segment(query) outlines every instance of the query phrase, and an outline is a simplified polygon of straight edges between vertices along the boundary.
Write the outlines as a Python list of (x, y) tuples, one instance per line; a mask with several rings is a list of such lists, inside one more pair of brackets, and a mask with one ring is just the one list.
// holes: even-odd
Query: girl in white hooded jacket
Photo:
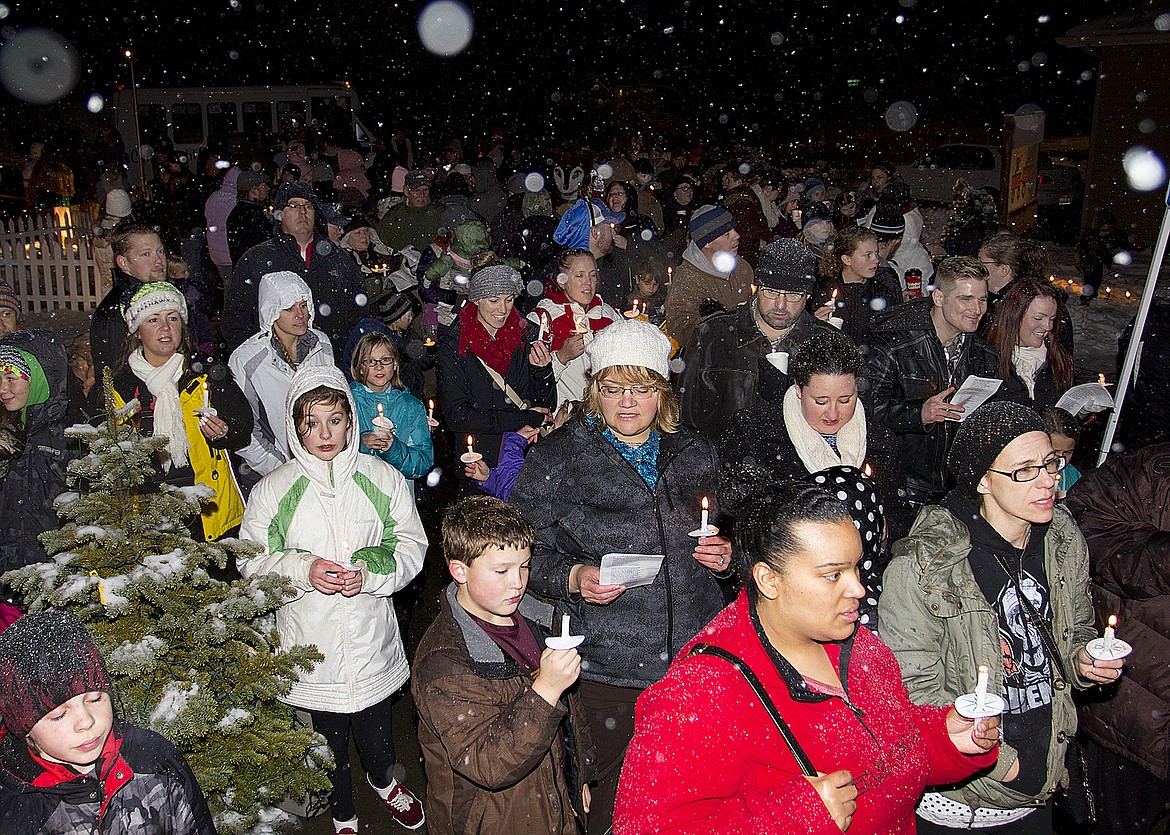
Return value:
[(285, 400), (293, 374), (299, 368), (335, 365), (330, 339), (322, 332), (313, 328), (315, 307), (311, 290), (301, 277), (289, 270), (263, 274), (258, 290), (258, 307), (261, 330), (247, 340), (231, 354), (228, 365), (252, 407), (254, 421), (251, 442), (236, 453), (246, 466), (238, 475), (245, 489), (290, 459), (289, 441), (285, 431)]
[(348, 753), (351, 728), (369, 782), (397, 822), (414, 830), (424, 820), (421, 802), (391, 775), (395, 765), (391, 726), (391, 697), (408, 679), (409, 671), (391, 597), (419, 573), (428, 543), (406, 479), (393, 466), (360, 451), (353, 398), (342, 372), (333, 366), (301, 368), (293, 377), (287, 399), (285, 426), (293, 458), (262, 479), (253, 490), (242, 522), (241, 537), (261, 545), (263, 552), (238, 563), (244, 577), (271, 572), (289, 577), (297, 595), (277, 610), (276, 619), (282, 645), (315, 644), (325, 657), (281, 699), (312, 714), (314, 728), (325, 736), (336, 760), (330, 803), (337, 835), (358, 832)]

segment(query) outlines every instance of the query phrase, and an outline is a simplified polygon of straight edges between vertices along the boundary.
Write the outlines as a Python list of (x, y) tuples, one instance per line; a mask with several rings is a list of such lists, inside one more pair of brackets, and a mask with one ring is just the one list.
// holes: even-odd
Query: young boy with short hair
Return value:
[(215, 835), (216, 830), (207, 803), (185, 759), (168, 740), (153, 732), (122, 721), (113, 712), (113, 684), (102, 657), (85, 627), (71, 613), (48, 610), (20, 617), (0, 635), (0, 832), (10, 835), (30, 835), (34, 833), (134, 835)]
[(453, 581), (442, 595), (440, 613), (421, 640), (412, 675), (412, 693), (419, 715), (419, 735), (428, 783), (429, 825), (438, 832), (514, 835), (576, 835), (584, 830), (593, 753), (586, 722), (575, 694), (569, 692), (579, 677), (581, 661), (577, 651), (544, 649), (554, 611), (551, 606), (526, 596), (533, 530), (514, 507), (490, 496), (471, 496), (450, 507), (442, 525), (443, 550)]

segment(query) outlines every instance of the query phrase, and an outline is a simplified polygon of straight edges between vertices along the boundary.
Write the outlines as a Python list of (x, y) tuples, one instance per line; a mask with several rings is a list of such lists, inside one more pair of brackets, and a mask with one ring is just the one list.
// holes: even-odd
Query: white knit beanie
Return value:
[(621, 365), (639, 366), (655, 371), (665, 379), (669, 379), (669, 364), (671, 345), (669, 338), (658, 328), (648, 322), (637, 319), (620, 319), (598, 332), (586, 349), (594, 375), (598, 374), (607, 367)]
[(184, 324), (188, 323), (188, 310), (184, 296), (174, 285), (167, 282), (151, 282), (143, 285), (134, 295), (124, 314), (129, 333), (135, 333), (143, 322), (150, 316), (162, 310), (174, 310), (178, 311)]

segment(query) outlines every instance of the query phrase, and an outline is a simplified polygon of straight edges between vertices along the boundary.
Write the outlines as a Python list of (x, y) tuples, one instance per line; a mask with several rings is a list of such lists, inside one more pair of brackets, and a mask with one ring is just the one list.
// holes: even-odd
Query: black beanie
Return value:
[(948, 455), (948, 466), (957, 483), (957, 487), (966, 497), (978, 499), (978, 484), (1005, 447), (1018, 437), (1029, 432), (1046, 432), (1043, 421), (1033, 409), (1011, 401), (994, 401), (985, 404), (974, 411), (960, 424)]
[(763, 251), (754, 274), (755, 282), (758, 286), (781, 291), (811, 293), (816, 280), (816, 257), (806, 244), (793, 238), (781, 238), (769, 244)]
[(14, 735), (23, 738), (46, 715), (71, 699), (84, 693), (102, 691), (112, 693), (113, 687), (103, 659), (85, 627), (72, 615), (65, 611), (49, 610), (20, 617), (0, 635), (0, 716), (6, 729)]

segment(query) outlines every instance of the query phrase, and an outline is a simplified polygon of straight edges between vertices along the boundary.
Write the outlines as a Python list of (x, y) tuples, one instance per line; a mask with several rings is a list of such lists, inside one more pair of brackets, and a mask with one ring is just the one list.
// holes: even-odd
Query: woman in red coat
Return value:
[[(781, 482), (754, 495), (737, 522), (736, 558), (747, 588), (680, 652), (663, 680), (649, 688), (637, 701), (635, 734), (621, 776), (614, 822), (615, 835), (650, 833), (718, 833), (913, 835), (914, 808), (926, 785), (954, 783), (995, 762), (999, 718), (971, 722), (951, 708), (913, 705), (910, 701), (892, 652), (858, 623), (858, 602), (864, 593), (856, 568), (862, 545), (844, 502), (820, 486)], [(794, 742), (788, 744), (758, 693), (763, 690)]]

